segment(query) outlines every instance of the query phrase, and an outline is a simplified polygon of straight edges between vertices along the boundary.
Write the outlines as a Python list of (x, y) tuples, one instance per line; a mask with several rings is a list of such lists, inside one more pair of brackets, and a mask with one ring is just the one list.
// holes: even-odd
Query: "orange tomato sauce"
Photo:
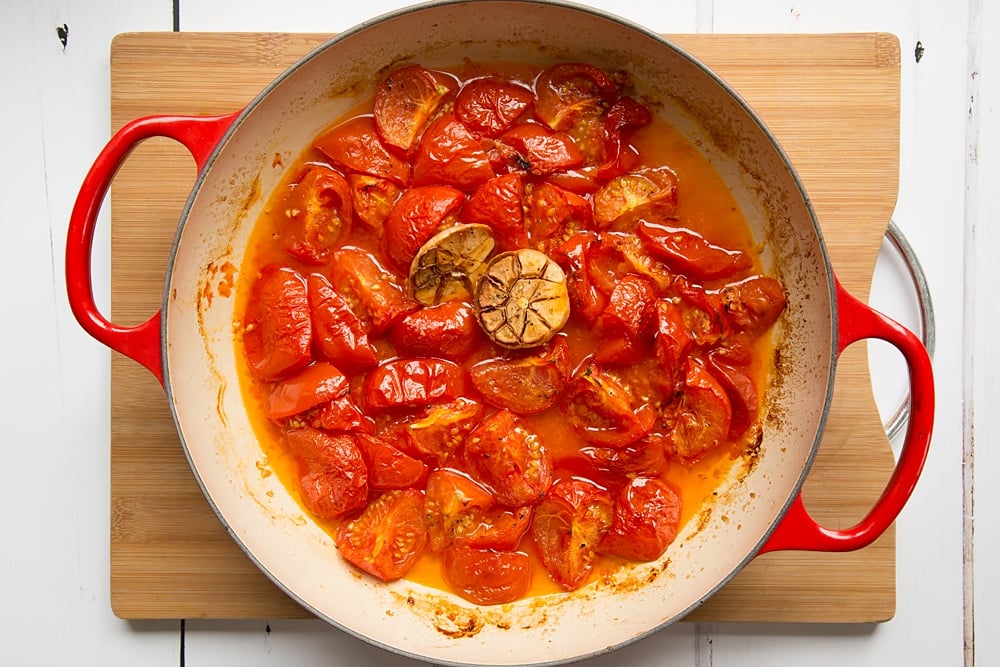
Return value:
[[(755, 266), (751, 273), (761, 273), (757, 249), (747, 224), (728, 187), (707, 158), (675, 128), (654, 115), (651, 124), (636, 131), (630, 140), (642, 157), (642, 166), (668, 165), (676, 175), (679, 193), (677, 215), (681, 223), (724, 247), (745, 252), (753, 258)], [(330, 165), (330, 161), (316, 149), (307, 146), (287, 171), (286, 179), (272, 194), (255, 227), (240, 271), (235, 306), (236, 324), (242, 323), (253, 281), (260, 268), (272, 262), (294, 267), (305, 275), (318, 270), (291, 257), (275, 242), (284, 212), (281, 201), (291, 182), (307, 163)], [(680, 528), (692, 520), (712, 497), (736, 460), (748, 454), (754, 443), (739, 439), (714, 449), (693, 464), (670, 460), (659, 477), (679, 491), (682, 503)], [(257, 379), (249, 370), (239, 331), (235, 339), (240, 385), (253, 427), (259, 439), (264, 457), (264, 466), (277, 475), (292, 496), (299, 499), (297, 462), (284, 446), (281, 428), (265, 416), (267, 399), (272, 384)], [(554, 408), (540, 414), (522, 417), (543, 441), (555, 461), (555, 479), (578, 474), (578, 469), (566, 462), (583, 443), (559, 409)], [(441, 556), (426, 550), (404, 578), (438, 589), (449, 590), (441, 574)], [(598, 337), (592, 328), (572, 318), (562, 331), (569, 337), (572, 368), (594, 349)], [(563, 589), (548, 576), (527, 533), (520, 547), (531, 556), (533, 577), (528, 597), (559, 592)], [(767, 336), (754, 341), (754, 357), (749, 374), (763, 397), (772, 355)], [(342, 243), (378, 252), (380, 246), (377, 232), (364, 224), (354, 224)], [(530, 83), (537, 68), (526, 65), (489, 66), (488, 70)], [(497, 356), (503, 352), (487, 341), (463, 366), (470, 367), (481, 359)], [(603, 555), (592, 579), (622, 566), (622, 559)], [(468, 64), (449, 70), (462, 81), (485, 70), (482, 66)], [(397, 356), (390, 342), (383, 338), (376, 342), (380, 361)], [(341, 521), (316, 521), (332, 535)], [(361, 376), (350, 379), (355, 390), (360, 386)], [(332, 126), (344, 119), (331, 119)], [(711, 289), (711, 281), (701, 283)]]

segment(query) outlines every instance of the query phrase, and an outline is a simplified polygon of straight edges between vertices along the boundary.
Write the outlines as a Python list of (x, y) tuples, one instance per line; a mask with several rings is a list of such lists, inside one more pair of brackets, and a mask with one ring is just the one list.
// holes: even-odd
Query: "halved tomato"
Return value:
[(534, 107), (536, 116), (554, 130), (565, 130), (583, 117), (592, 116), (598, 117), (602, 116), (606, 107), (616, 96), (618, 92), (617, 85), (598, 68), (585, 63), (561, 63), (543, 70), (536, 78), (534, 84), (535, 94)]
[(314, 142), (314, 147), (338, 165), (350, 171), (388, 179), (401, 186), (407, 186), (411, 179), (411, 168), (408, 163), (390, 152), (382, 142), (377, 131), (374, 119), (370, 116), (358, 116), (336, 126), (319, 136)]
[(596, 360), (602, 364), (632, 364), (647, 356), (648, 348), (652, 342), (655, 311), (656, 293), (655, 287), (650, 279), (633, 273), (628, 273), (620, 277), (608, 299), (607, 305), (597, 322), (598, 328), (605, 337), (598, 346), (595, 355)]
[(330, 431), (356, 433), (375, 433), (375, 424), (373, 419), (362, 412), (349, 395), (328, 402), (315, 409), (309, 416), (308, 423), (315, 428)]
[(455, 104), (455, 115), (473, 132), (489, 137), (496, 137), (513, 124), (526, 110), (533, 98), (533, 92), (523, 85), (507, 80), (494, 77), (485, 77), (472, 80), (465, 84), (458, 95)]
[(695, 280), (704, 280), (729, 277), (752, 268), (752, 261), (749, 255), (739, 250), (730, 250), (712, 243), (694, 231), (682, 227), (640, 219), (637, 224), (637, 233), (652, 253), (661, 259), (677, 272)]
[(492, 506), (494, 501), (492, 495), (487, 489), (464, 474), (451, 469), (440, 468), (430, 473), (427, 479), (425, 494), (425, 511), (429, 541), (428, 546), (432, 552), (439, 552), (463, 535), (474, 525), (478, 523), (478, 514)]
[(368, 471), (361, 452), (353, 437), (345, 434), (333, 435), (308, 427), (286, 430), (285, 437), (290, 451), (299, 463), (299, 481), (298, 488), (303, 504), (310, 513), (324, 521), (341, 517), (364, 506), (368, 497)]
[(723, 356), (715, 350), (709, 352), (706, 358), (706, 365), (714, 376), (720, 383), (729, 398), (732, 411), (732, 418), (729, 431), (729, 437), (735, 438), (743, 434), (751, 424), (756, 423), (759, 410), (759, 397), (755, 384), (749, 375), (725, 360)]
[(403, 432), (408, 441), (407, 449), (417, 456), (426, 459), (439, 466), (447, 465), (456, 456), (469, 433), (480, 423), (485, 411), (482, 403), (468, 397), (459, 397), (454, 400), (430, 405), (425, 408), (411, 421), (407, 422), (403, 428)]
[(414, 489), (387, 490), (373, 500), (358, 517), (341, 525), (335, 535), (335, 543), (341, 556), (358, 568), (384, 581), (396, 580), (406, 574), (423, 552), (427, 541), (423, 495), (421, 491)]
[(468, 358), (483, 342), (485, 337), (475, 317), (473, 306), (467, 301), (448, 301), (443, 303), (422, 308), (405, 316), (394, 325), (390, 333), (390, 337), (398, 351), (406, 355), (419, 356), (438, 356), (452, 361), (461, 362)]
[(498, 140), (516, 150), (515, 163), (534, 176), (544, 176), (557, 172), (562, 172), (574, 169), (583, 165), (586, 160), (569, 135), (555, 131), (537, 123), (526, 123), (515, 126), (501, 135)]
[(482, 140), (473, 135), (465, 125), (452, 113), (446, 113), (436, 119), (426, 130), (418, 146), (413, 163), (413, 184), (417, 186), (426, 185), (450, 185), (470, 193), (496, 175), (492, 167)]
[(364, 404), (369, 412), (378, 412), (395, 409), (416, 407), (451, 400), (465, 392), (464, 370), (455, 363), (439, 359), (428, 358), (393, 359), (383, 363), (366, 376), (363, 386)]
[(277, 384), (269, 394), (266, 410), (267, 418), (274, 420), (280, 420), (303, 412), (319, 405), (345, 396), (349, 389), (348, 379), (339, 369), (326, 362), (316, 362)]
[(694, 340), (691, 332), (685, 324), (682, 306), (670, 299), (660, 299), (655, 302), (656, 330), (654, 341), (655, 355), (661, 369), (667, 374), (670, 384), (676, 384), (681, 376), (683, 365), (692, 346)]
[(512, 550), (517, 548), (523, 536), (529, 528), (533, 512), (532, 506), (510, 507), (496, 505), (488, 509), (477, 513), (476, 521), (470, 523), (456, 540), (456, 544), (482, 549)]
[(721, 445), (729, 436), (732, 418), (732, 407), (727, 394), (719, 382), (706, 368), (703, 361), (695, 357), (689, 357), (686, 363), (686, 371), (683, 394), (675, 416), (674, 426), (669, 435), (669, 454), (684, 462), (695, 461), (707, 452)]
[(615, 500), (613, 518), (611, 526), (598, 545), (599, 552), (637, 561), (654, 561), (661, 557), (677, 535), (681, 509), (681, 499), (676, 490), (658, 479), (640, 477), (634, 479), (619, 492)]
[(446, 73), (432, 71), (417, 65), (408, 65), (392, 71), (381, 83), (375, 93), (373, 111), (376, 126), (383, 142), (408, 154), (414, 149), (426, 125), (447, 97), (459, 87), (457, 81)]
[(546, 182), (542, 182), (525, 189), (527, 205), (525, 223), (532, 246), (546, 252), (562, 243), (563, 239), (576, 232), (593, 229), (593, 211), (590, 201), (586, 198)]
[(528, 591), (532, 580), (530, 560), (526, 553), (511, 551), (498, 551), (490, 549), (475, 549), (463, 546), (453, 545), (444, 552), (443, 563), (443, 575), (446, 582), (462, 597), (478, 605), (491, 605), (507, 603), (522, 598)]
[(400, 278), (379, 264), (371, 253), (353, 246), (344, 246), (332, 255), (329, 271), (330, 282), (345, 298), (351, 310), (369, 328), (380, 334), (385, 332), (400, 318), (419, 307), (418, 303), (406, 295)]
[(275, 381), (305, 367), (311, 360), (312, 327), (305, 279), (295, 270), (272, 263), (262, 268), (252, 287), (244, 318), (243, 343), (250, 371), (258, 378), (265, 381)]
[(524, 224), (524, 189), (522, 176), (518, 173), (510, 173), (491, 179), (478, 188), (471, 196), (462, 211), (461, 218), (464, 223), (474, 223), (485, 224), (494, 230), (497, 244), (501, 250), (514, 250), (528, 245)]
[(555, 405), (566, 386), (569, 374), (569, 350), (565, 335), (558, 335), (539, 353), (511, 358), (497, 358), (485, 360), (474, 365), (469, 372), (473, 385), (491, 405), (522, 415), (537, 414)]
[(633, 98), (624, 96), (617, 99), (606, 112), (604, 123), (604, 161), (598, 171), (598, 177), (604, 179), (612, 178), (623, 174), (630, 170), (637, 158), (637, 153), (627, 145), (628, 139), (632, 132), (651, 123), (652, 115), (647, 107)]
[(376, 350), (369, 341), (363, 323), (353, 312), (345, 299), (332, 287), (327, 279), (320, 274), (311, 274), (307, 279), (308, 295), (314, 331), (313, 345), (321, 357), (349, 372), (363, 371), (377, 365)]
[(353, 207), (350, 187), (345, 177), (338, 172), (323, 165), (309, 165), (298, 182), (291, 186), (278, 204), (281, 213), (278, 217), (279, 241), (290, 255), (308, 264), (322, 265), (348, 232), (351, 224)]
[(394, 204), (384, 222), (382, 241), (383, 252), (395, 267), (405, 273), (409, 271), (410, 265), (421, 246), (433, 236), (439, 229), (454, 222), (457, 214), (465, 202), (465, 194), (454, 187), (443, 185), (429, 185), (410, 188), (404, 192)]
[(722, 289), (721, 296), (727, 319), (737, 331), (758, 335), (770, 328), (783, 312), (787, 304), (783, 287), (779, 281), (767, 276), (754, 276)]
[(562, 266), (567, 276), (569, 297), (571, 301), (571, 316), (581, 317), (588, 324), (594, 324), (607, 305), (607, 296), (598, 289), (590, 277), (589, 268), (590, 249), (599, 243), (597, 235), (590, 232), (577, 232), (568, 238), (551, 252), (551, 256)]
[(371, 434), (359, 433), (354, 437), (368, 465), (368, 476), (369, 488), (377, 490), (411, 488), (420, 488), (428, 475), (428, 468), (425, 463), (408, 455), (382, 438)]
[(613, 513), (613, 500), (608, 492), (592, 483), (578, 478), (566, 478), (554, 483), (543, 499), (537, 504), (532, 522), (531, 531), (543, 564), (552, 578), (566, 590), (574, 590), (585, 584), (596, 563), (598, 545), (611, 526)]
[(545, 494), (552, 482), (553, 466), (551, 457), (538, 435), (529, 429), (525, 422), (508, 410), (502, 410), (482, 422), (466, 439), (463, 450), (463, 457), (468, 471), (472, 477), (492, 490), (498, 503), (515, 507), (534, 503)]
[(579, 455), (600, 471), (607, 475), (607, 486), (618, 486), (625, 480), (640, 475), (654, 476), (664, 471), (668, 464), (664, 452), (662, 439), (653, 433), (623, 447), (604, 447), (590, 446), (580, 447)]
[(638, 217), (644, 215), (653, 215), (661, 217), (673, 216), (676, 212), (678, 199), (676, 174), (668, 167), (644, 168), (613, 178), (594, 194), (593, 200), (594, 212), (594, 220), (598, 228), (602, 230), (611, 228), (623, 231), (631, 231)]
[(348, 180), (351, 187), (354, 209), (356, 217), (370, 227), (380, 230), (393, 205), (402, 192), (402, 188), (388, 179), (378, 177), (365, 174), (349, 174)]
[(653, 428), (656, 418), (656, 411), (650, 404), (634, 401), (625, 385), (613, 376), (593, 363), (586, 363), (575, 373), (566, 390), (562, 403), (570, 423), (584, 439), (592, 444), (615, 447), (623, 447), (648, 434)]

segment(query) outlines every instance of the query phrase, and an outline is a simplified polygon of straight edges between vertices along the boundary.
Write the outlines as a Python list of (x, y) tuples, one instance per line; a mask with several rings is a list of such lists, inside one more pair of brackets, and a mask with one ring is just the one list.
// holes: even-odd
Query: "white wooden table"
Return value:
[[(62, 269), (67, 221), (80, 180), (109, 134), (109, 46), (114, 34), (131, 31), (338, 31), (407, 3), (388, 0), (273, 2), (269, 0), (0, 0), (0, 105), (2, 234), (0, 364), (5, 482), (0, 488), (4, 533), (0, 561), (0, 665), (59, 665), (64, 664), (217, 666), (419, 664), (381, 651), (316, 621), (182, 622), (125, 622), (114, 617), (109, 606), (109, 352), (79, 329), (67, 305)], [(1000, 362), (996, 349), (995, 249), (1000, 248), (1000, 122), (992, 110), (1000, 101), (1000, 1), (970, 0), (966, 3), (790, 0), (591, 0), (587, 3), (619, 14), (661, 32), (827, 32), (888, 31), (898, 35), (903, 50), (900, 193), (894, 218), (921, 260), (934, 299), (937, 337), (935, 360), (938, 405), (931, 454), (919, 486), (897, 523), (897, 613), (893, 620), (876, 626), (677, 624), (637, 644), (586, 664), (731, 667), (751, 665), (1000, 665), (1000, 599), (995, 564), (1000, 557), (999, 486), (991, 475), (1000, 474), (998, 409)], [(918, 326), (910, 287), (893, 253), (885, 249), (876, 272), (871, 303), (911, 326)], [(900, 398), (893, 356), (873, 348), (874, 387), (886, 416)], [(108, 307), (109, 225), (104, 218), (94, 247), (95, 283), (99, 306)]]

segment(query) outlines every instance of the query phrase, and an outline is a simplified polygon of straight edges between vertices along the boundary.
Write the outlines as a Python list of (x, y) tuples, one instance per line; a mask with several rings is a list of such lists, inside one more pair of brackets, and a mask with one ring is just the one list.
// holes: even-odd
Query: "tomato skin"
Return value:
[(344, 176), (334, 170), (322, 165), (308, 165), (298, 182), (292, 185), (278, 204), (282, 211), (279, 228), (280, 241), (290, 255), (308, 264), (321, 265), (325, 263), (329, 255), (339, 244), (349, 229), (352, 221), (353, 209), (350, 186)]
[(374, 118), (370, 116), (358, 116), (336, 126), (314, 140), (314, 147), (335, 163), (349, 171), (360, 173), (387, 179), (401, 186), (407, 186), (411, 180), (411, 168), (409, 164), (389, 151), (379, 137)]
[(413, 488), (421, 488), (429, 472), (426, 464), (406, 454), (382, 438), (371, 434), (359, 433), (355, 437), (368, 466), (370, 489), (378, 490)]
[(590, 278), (589, 269), (589, 259), (591, 250), (598, 242), (597, 236), (589, 232), (578, 232), (567, 239), (551, 252), (551, 256), (559, 263), (566, 273), (568, 282), (568, 290), (571, 302), (571, 317), (575, 315), (583, 319), (586, 323), (594, 325), (607, 305), (607, 297), (596, 286)]
[(402, 188), (389, 180), (365, 174), (352, 174), (347, 177), (350, 185), (355, 216), (362, 222), (373, 229), (380, 230), (393, 205), (402, 192)]
[(328, 402), (320, 406), (309, 415), (309, 425), (314, 428), (328, 431), (356, 433), (375, 433), (375, 424), (373, 419), (364, 414), (348, 395)]
[(384, 581), (396, 580), (405, 575), (424, 551), (427, 539), (422, 492), (416, 489), (386, 490), (371, 502), (357, 518), (342, 524), (335, 533), (335, 543), (341, 556), (358, 568)]
[(652, 430), (656, 417), (656, 411), (648, 404), (635, 405), (625, 386), (617, 379), (592, 363), (585, 363), (572, 377), (564, 395), (563, 404), (569, 422), (583, 439), (595, 445), (614, 447), (623, 447), (645, 436)]
[(676, 537), (680, 520), (681, 500), (676, 490), (658, 479), (641, 477), (634, 479), (619, 492), (615, 500), (612, 524), (598, 546), (599, 552), (637, 561), (654, 561), (660, 558)]
[(458, 95), (455, 104), (455, 115), (473, 132), (488, 137), (497, 137), (514, 123), (527, 109), (533, 98), (533, 91), (517, 83), (493, 77), (485, 77), (472, 80), (465, 84)]
[(780, 316), (786, 307), (787, 303), (783, 287), (779, 281), (767, 276), (754, 276), (724, 288), (721, 295), (727, 319), (736, 331), (759, 335), (769, 329)]
[(502, 410), (483, 421), (466, 439), (462, 453), (466, 468), (473, 478), (492, 490), (497, 501), (504, 505), (515, 507), (534, 503), (546, 493), (553, 480), (553, 465), (551, 457), (537, 434), (530, 431), (524, 421), (507, 410)]
[(426, 130), (418, 146), (413, 163), (413, 185), (450, 185), (470, 193), (496, 175), (493, 169), (481, 139), (475, 137), (453, 113), (446, 113), (436, 119)]
[(678, 199), (678, 184), (676, 175), (668, 167), (642, 169), (612, 178), (593, 195), (594, 217), (595, 223), (600, 230), (611, 229), (630, 232), (638, 216), (653, 215), (660, 218), (673, 216), (676, 212)]
[(514, 148), (517, 154), (515, 162), (534, 176), (546, 176), (553, 173), (571, 170), (584, 165), (584, 157), (569, 135), (551, 130), (539, 124), (528, 123), (515, 126), (500, 136), (500, 141)]
[(257, 378), (266, 381), (277, 381), (305, 367), (311, 361), (311, 348), (313, 334), (305, 279), (296, 270), (274, 264), (262, 268), (252, 288), (245, 315), (243, 342), (249, 369)]
[(369, 412), (379, 412), (402, 408), (411, 408), (453, 399), (465, 392), (464, 370), (455, 363), (439, 359), (427, 358), (410, 358), (384, 362), (366, 376), (363, 386), (364, 404)]
[(348, 379), (341, 371), (329, 363), (318, 362), (311, 365), (282, 381), (273, 388), (267, 402), (266, 414), (269, 419), (280, 420), (303, 412), (319, 405), (345, 396), (349, 388)]
[(385, 78), (376, 90), (373, 109), (375, 123), (380, 136), (385, 143), (410, 154), (415, 147), (426, 124), (447, 97), (457, 89), (457, 82), (448, 75), (428, 70), (418, 65), (410, 65), (396, 69)]
[(668, 299), (662, 299), (657, 301), (655, 305), (656, 323), (656, 330), (654, 346), (655, 355), (661, 369), (667, 374), (671, 384), (676, 384), (680, 377), (683, 365), (693, 345), (693, 336), (685, 324), (681, 306)]
[(421, 246), (441, 228), (451, 223), (465, 202), (465, 195), (459, 190), (450, 186), (435, 185), (410, 188), (403, 193), (392, 207), (384, 223), (382, 245), (384, 255), (389, 258), (394, 266), (404, 272), (408, 271), (411, 263)]
[[(606, 337), (596, 350), (596, 360), (602, 364), (632, 364), (645, 357), (653, 336), (654, 310), (657, 294), (651, 279), (631, 273), (620, 277), (608, 300), (608, 304), (598, 320), (598, 327)], [(606, 345), (609, 343), (621, 342), (618, 346)]]
[(474, 549), (457, 545), (448, 548), (444, 553), (443, 564), (443, 576), (452, 588), (462, 597), (478, 605), (495, 605), (514, 601), (524, 596), (530, 588), (531, 580), (531, 565), (527, 554), (513, 551), (498, 551), (487, 549)]
[(542, 182), (533, 185), (527, 193), (527, 215), (525, 223), (532, 246), (544, 252), (548, 252), (562, 243), (563, 238), (571, 234), (593, 228), (593, 210), (589, 200), (581, 196), (547, 182)]
[(524, 212), (523, 208), (524, 188), (522, 176), (518, 173), (510, 173), (490, 179), (476, 190), (471, 196), (462, 211), (461, 218), (464, 223), (478, 223), (487, 225), (496, 232), (495, 237), (500, 250), (511, 250), (528, 246), (528, 241), (524, 225)]
[(382, 334), (404, 315), (418, 308), (419, 304), (404, 292), (401, 279), (385, 268), (367, 251), (351, 246), (346, 246), (332, 254), (329, 275), (331, 284), (344, 296), (353, 312), (377, 334)]
[(536, 77), (534, 85), (535, 94), (534, 107), (536, 116), (553, 130), (566, 130), (581, 118), (589, 115), (598, 116), (602, 114), (605, 106), (617, 95), (617, 85), (599, 69), (586, 63), (562, 63), (550, 67), (543, 71)]
[(484, 487), (462, 473), (446, 468), (439, 468), (430, 473), (427, 479), (425, 494), (425, 512), (427, 523), (429, 549), (436, 553), (441, 551), (461, 537), (471, 526), (478, 522), (477, 514), (490, 508), (494, 501), (490, 492)]
[(301, 500), (308, 511), (321, 520), (329, 520), (341, 517), (364, 506), (368, 497), (368, 471), (362, 455), (353, 437), (344, 434), (332, 435), (308, 427), (287, 430), (285, 436), (289, 449), (299, 462), (299, 489)]
[(307, 280), (308, 296), (313, 326), (313, 346), (321, 357), (349, 372), (363, 371), (377, 365), (376, 350), (369, 341), (363, 324), (350, 308), (346, 300), (333, 288), (325, 277), (320, 274), (311, 274)]
[(459, 452), (467, 436), (481, 421), (485, 411), (483, 403), (467, 397), (459, 397), (452, 401), (439, 403), (428, 406), (413, 420), (405, 424), (403, 432), (408, 444), (407, 449), (421, 458), (429, 461), (437, 466), (447, 465)]
[(407, 355), (418, 356), (438, 356), (456, 362), (463, 362), (484, 342), (484, 335), (476, 320), (473, 307), (468, 301), (449, 301), (437, 305), (424, 307), (409, 314), (396, 323), (390, 332), (390, 336), (397, 350)]
[(612, 524), (613, 500), (608, 492), (592, 483), (576, 478), (565, 478), (555, 483), (543, 499), (536, 506), (531, 532), (543, 564), (552, 578), (566, 590), (575, 590), (585, 584), (596, 563), (598, 545)]
[(732, 421), (732, 407), (727, 394), (719, 382), (707, 369), (703, 361), (693, 356), (687, 359), (683, 393), (669, 438), (668, 454), (684, 462), (695, 461), (707, 452), (721, 445), (729, 435)]
[(503, 358), (488, 359), (478, 363), (469, 370), (470, 376), (473, 385), (491, 405), (522, 415), (541, 413), (556, 404), (567, 384), (569, 373), (569, 351), (565, 336), (555, 336), (543, 352), (511, 359)]
[(660, 258), (678, 272), (697, 280), (704, 280), (729, 277), (747, 270), (752, 267), (752, 259), (743, 251), (729, 250), (709, 242), (700, 235), (688, 229), (651, 222), (647, 220), (639, 220), (637, 224), (637, 232), (650, 251)]

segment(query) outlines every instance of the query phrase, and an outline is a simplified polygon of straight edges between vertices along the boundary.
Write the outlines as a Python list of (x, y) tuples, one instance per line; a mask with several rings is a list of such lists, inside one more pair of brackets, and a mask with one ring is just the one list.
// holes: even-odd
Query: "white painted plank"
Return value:
[[(4, 158), (0, 162), (0, 198), (4, 203), (0, 297), (5, 313), (0, 335), (3, 417), (5, 482), (0, 488), (0, 504), (4, 509), (4, 548), (0, 553), (0, 625), (3, 629), (0, 663), (10, 665), (104, 664), (109, 666), (178, 664), (180, 635), (177, 623), (130, 625), (112, 617), (109, 600), (109, 377), (109, 354), (77, 326), (68, 309), (62, 268), (66, 230), (72, 201), (86, 169), (109, 134), (108, 50), (112, 36), (122, 30), (170, 28), (170, 0), (140, 1), (93, 0), (83, 3), (44, 0), (0, 3), (0, 106), (4, 129)], [(95, 247), (95, 285), (101, 304), (108, 305), (108, 226), (105, 218)], [(56, 25), (70, 28), (66, 48), (58, 41)]]

